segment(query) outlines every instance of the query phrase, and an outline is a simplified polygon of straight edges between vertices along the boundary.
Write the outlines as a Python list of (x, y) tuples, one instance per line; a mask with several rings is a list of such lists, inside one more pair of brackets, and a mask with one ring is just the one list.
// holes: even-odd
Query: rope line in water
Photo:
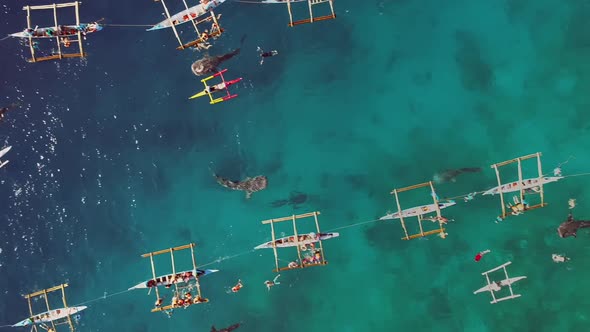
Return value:
[(103, 26), (124, 27), (152, 27), (153, 25), (146, 24), (140, 25), (142, 24), (100, 24)]

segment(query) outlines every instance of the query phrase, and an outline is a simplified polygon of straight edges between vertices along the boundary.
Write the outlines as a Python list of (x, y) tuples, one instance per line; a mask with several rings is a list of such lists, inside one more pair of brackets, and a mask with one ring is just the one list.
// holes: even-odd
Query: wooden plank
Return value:
[(520, 158), (517, 158), (518, 176), (518, 181), (520, 188), (519, 192), (520, 196), (520, 202), (522, 203), (524, 200), (524, 191), (523, 184), (522, 167), (522, 163)]
[[(53, 12), (55, 27), (55, 31), (56, 35), (58, 35), (58, 29), (59, 29), (57, 17), (57, 5), (55, 4), (53, 4)], [(58, 49), (59, 58), (62, 59), (63, 54), (62, 54), (60, 38), (59, 36), (56, 36), (56, 41)]]
[[(426, 182), (410, 186), (402, 188), (396, 189), (397, 193), (399, 193), (403, 192), (420, 188), (428, 186), (432, 185), (431, 184), (430, 180), (429, 182)], [(390, 193), (393, 194), (393, 191)]]
[(63, 287), (68, 287), (68, 284), (66, 283), (61, 285), (56, 286), (46, 289), (35, 292), (30, 294), (24, 295), (24, 298), (28, 299), (31, 298), (58, 290), (61, 290), (63, 285)]
[(288, 267), (284, 267), (272, 270), (275, 272), (275, 273), (288, 270), (301, 269), (318, 266), (323, 266), (328, 265), (328, 261), (324, 261), (324, 262), (309, 264), (304, 265), (300, 264), (296, 267), (292, 268)]
[(180, 45), (183, 46), (183, 42), (181, 40), (175, 25), (174, 26), (174, 22), (171, 19), (171, 17), (167, 7), (165, 4), (164, 0), (161, 0), (161, 2), (164, 8), (167, 18), (170, 23), (174, 33)]
[[(288, 221), (292, 220), (293, 216), (291, 216), (287, 216), (289, 217), (284, 217), (276, 219), (265, 220), (260, 223), (264, 224), (275, 223), (279, 222)], [(300, 219), (314, 216), (314, 213), (318, 213), (316, 214), (318, 215), (322, 214), (318, 211), (314, 212), (306, 213), (303, 214), (297, 215), (294, 216), (295, 218), (296, 219)]]
[(310, 18), (305, 19), (292, 22), (288, 24), (289, 27), (293, 27), (299, 25), (316, 22), (328, 20), (337, 18), (336, 17), (336, 15), (324, 15), (326, 16), (322, 16), (313, 18), (313, 20)]
[(294, 215), (292, 217), (292, 221), (294, 232), (294, 238), (296, 246), (298, 256), (300, 264), (303, 265), (303, 261), (301, 256), (301, 252), (299, 242), (299, 236), (297, 230), (296, 223), (296, 219)]
[[(155, 265), (153, 260), (153, 256), (154, 255), (150, 254), (150, 260), (152, 272), (153, 279), (155, 282), (156, 278)], [(155, 292), (158, 300), (160, 299), (158, 287), (157, 286), (153, 288), (155, 288)]]
[(59, 4), (43, 5), (31, 6), (27, 6), (23, 7), (23, 10), (26, 10), (26, 7), (31, 7), (29, 8), (33, 10), (52, 9), (56, 6), (56, 8), (64, 8), (76, 6), (76, 3), (81, 3), (83, 2), (74, 2)]
[(445, 229), (444, 228), (440, 228), (442, 229), (438, 229), (429, 231), (423, 233), (423, 235), (418, 233), (419, 234), (413, 234), (406, 238), (400, 238), (403, 240), (411, 240), (417, 238), (425, 237), (431, 235), (440, 233), (445, 231)]
[(538, 156), (542, 156), (540, 152), (532, 154), (531, 154), (524, 156), (501, 162), (494, 164), (489, 167), (494, 168), (494, 165), (498, 167), (504, 166), (515, 162), (518, 162), (519, 158), (522, 161), (529, 159), (534, 158)]
[(287, 4), (288, 10), (290, 21), (289, 26), (291, 26), (291, 27), (295, 25), (293, 21), (292, 11), (291, 6), (291, 1), (289, 0), (287, 0)]
[(502, 214), (504, 217), (506, 214), (506, 208), (503, 193), (502, 189), (502, 185), (499, 171), (498, 167), (496, 165), (492, 165), (495, 170), (497, 178), (498, 186), (498, 192), (500, 195), (501, 202)]
[[(151, 309), (151, 312), (157, 312), (175, 309), (184, 308), (184, 306), (175, 306), (171, 304), (166, 306)], [(198, 304), (205, 303), (209, 302), (209, 299), (203, 298), (201, 302), (195, 303), (190, 303), (192, 304), (188, 307)]]
[(142, 254), (141, 257), (145, 258), (150, 256), (151, 255), (155, 256), (158, 255), (166, 253), (168, 253), (171, 251), (178, 251), (188, 249), (193, 247), (197, 245), (195, 243), (191, 243), (189, 244), (183, 245), (167, 249), (165, 249), (157, 251), (150, 253)]
[[(541, 180), (543, 176), (541, 158), (541, 154), (539, 153), (537, 153), (537, 162), (539, 178)], [(542, 182), (540, 180), (540, 192), (541, 204), (544, 204), (544, 186)]]
[(398, 195), (397, 190), (392, 191), (394, 192), (395, 197), (398, 210), (399, 218), (403, 229), (406, 236), (407, 239), (408, 237), (408, 233), (403, 216), (402, 215), (401, 205), (400, 204)]
[[(545, 203), (541, 203), (531, 206), (530, 206), (523, 212), (525, 212), (536, 209), (544, 207), (548, 205), (548, 203), (544, 202)], [(511, 213), (508, 213), (501, 216), (500, 217), (500, 218), (505, 219), (506, 217), (513, 216)]]
[[(315, 234), (320, 234), (321, 232), (319, 225), (319, 222), (317, 216), (319, 214), (315, 213), (314, 214), (314, 218), (316, 226), (317, 233)], [(318, 240), (322, 257), (322, 262), (325, 262), (325, 258), (323, 246), (323, 242), (322, 240)]]
[(54, 55), (43, 57), (36, 58), (27, 60), (28, 62), (33, 63), (45, 61), (54, 60), (65, 58), (80, 58), (86, 56), (80, 53), (76, 53), (78, 54), (70, 54)]
[(275, 257), (275, 263), (277, 270), (279, 267), (279, 262), (277, 249), (276, 244), (276, 237), (274, 227), (274, 223), (271, 219), (271, 232), (273, 248), (273, 252)]

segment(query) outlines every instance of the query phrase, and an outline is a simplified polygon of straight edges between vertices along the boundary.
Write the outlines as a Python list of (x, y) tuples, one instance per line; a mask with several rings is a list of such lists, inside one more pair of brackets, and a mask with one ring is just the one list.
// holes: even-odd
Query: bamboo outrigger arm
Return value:
[[(295, 21), (293, 19), (292, 7), (291, 2), (293, 1), (287, 0), (287, 5), (289, 16), (290, 21), (288, 25), (291, 27), (304, 24), (317, 22), (326, 20), (335, 19), (336, 15), (334, 11), (333, 0), (308, 0), (309, 18), (304, 19)], [(320, 16), (314, 17), (313, 9), (312, 7), (326, 2), (329, 3), (331, 14)]]

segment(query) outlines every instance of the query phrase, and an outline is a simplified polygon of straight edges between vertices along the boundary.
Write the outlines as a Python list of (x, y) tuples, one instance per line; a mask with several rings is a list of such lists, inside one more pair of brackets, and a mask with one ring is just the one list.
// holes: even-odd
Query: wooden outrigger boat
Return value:
[[(563, 178), (562, 176), (545, 177), (542, 173), (541, 152), (527, 155), (491, 165), (490, 167), (494, 169), (497, 177), (497, 186), (484, 192), (483, 195), (492, 195), (499, 194), (502, 211), (502, 213), (497, 220), (503, 220), (510, 215), (520, 215), (526, 211), (543, 207), (547, 205), (544, 199), (544, 185), (548, 183), (555, 182)], [(518, 180), (503, 184), (501, 181), (499, 168), (513, 163), (517, 163), (518, 176)], [(538, 177), (534, 178), (523, 179), (522, 161), (536, 157), (537, 161)], [(525, 199), (525, 191), (527, 194), (538, 194), (540, 197), (540, 203), (531, 206)], [(504, 193), (519, 192), (518, 196), (513, 197), (514, 204), (505, 204)], [(507, 212), (506, 208), (511, 210)]]
[[(131, 288), (129, 289), (147, 288), (155, 290), (156, 300), (154, 307), (150, 312), (164, 312), (168, 314), (175, 309), (180, 308), (185, 308), (194, 304), (205, 303), (210, 301), (206, 298), (202, 297), (201, 289), (199, 280), (201, 276), (219, 271), (217, 270), (200, 270), (197, 268), (194, 251), (195, 243), (189, 244), (171, 248), (148, 253), (141, 255), (144, 258), (150, 258), (152, 273), (152, 279)], [(170, 253), (172, 273), (164, 276), (156, 277), (156, 273), (154, 261), (154, 256)], [(176, 272), (175, 253), (190, 248), (192, 261), (192, 270)], [(160, 292), (158, 287), (156, 287), (162, 285), (166, 286), (172, 289), (172, 299), (171, 303), (167, 305), (163, 305), (164, 298), (160, 296)], [(203, 271), (202, 275), (199, 275), (199, 271)], [(196, 294), (192, 294), (193, 290), (196, 290)], [(198, 271), (195, 277), (194, 271)], [(175, 279), (170, 279), (173, 275)], [(176, 278), (180, 275), (180, 279)]]
[[(297, 227), (296, 223), (298, 219), (313, 217), (316, 225), (316, 234), (332, 234), (332, 239), (337, 233), (322, 233), (319, 226), (318, 215), (321, 213), (317, 211), (303, 214), (262, 221), (262, 224), (270, 224), (271, 228), (271, 241), (256, 247), (256, 249), (265, 248), (269, 245), (273, 250), (276, 268), (272, 272), (278, 272), (286, 270), (305, 268), (316, 266), (323, 266), (329, 264), (325, 259), (323, 245), (321, 236), (313, 241), (303, 238), (300, 242), (300, 235), (297, 231)], [(274, 224), (285, 221), (292, 221), (294, 236), (294, 241), (285, 246), (276, 239), (275, 228)], [(294, 247), (297, 249), (298, 261), (291, 261), (288, 265), (283, 267), (279, 266), (279, 261), (277, 248), (283, 248), (286, 247)], [(306, 254), (302, 254), (302, 249), (304, 246), (307, 250), (307, 245), (312, 246), (312, 250), (308, 251)], [(313, 245), (317, 242), (318, 246)]]
[(85, 306), (78, 306), (76, 307), (71, 307), (65, 308), (55, 309), (38, 314), (34, 316), (21, 321), (10, 326), (15, 327), (23, 327), (30, 326), (36, 324), (45, 324), (64, 319), (68, 317), (68, 316), (72, 316), (88, 308)]
[(171, 274), (159, 276), (154, 279), (147, 280), (129, 288), (128, 290), (141, 289), (145, 289), (160, 286), (170, 286), (176, 283), (180, 283), (182, 282), (186, 283), (197, 278), (214, 273), (220, 270), (209, 269), (203, 270), (199, 269), (197, 270), (192, 270), (182, 271), (175, 274)]
[[(26, 6), (22, 8), (27, 12), (27, 28), (20, 32), (14, 33), (9, 36), (28, 39), (28, 44), (31, 54), (31, 58), (26, 61), (37, 62), (53, 60), (59, 60), (67, 58), (83, 58), (86, 56), (83, 45), (83, 40), (87, 34), (102, 30), (102, 26), (96, 22), (86, 24), (80, 23), (79, 12), (79, 6), (81, 2), (77, 1), (69, 3), (33, 6)], [(35, 10), (46, 10), (48, 9), (53, 10), (54, 26), (41, 28), (32, 25), (31, 20), (31, 12)], [(45, 38), (47, 39), (55, 38), (56, 41), (57, 51), (52, 51), (52, 54), (47, 56), (37, 56), (37, 50), (39, 50), (38, 42), (32, 40)], [(59, 24), (58, 19), (57, 10), (64, 8), (71, 8), (72, 6), (75, 10), (75, 24), (71, 25), (63, 25)], [(66, 53), (64, 48), (68, 48), (73, 44), (78, 44), (78, 52), (74, 53)]]
[[(491, 304), (494, 304), (506, 300), (517, 298), (521, 296), (521, 294), (514, 294), (513, 290), (511, 286), (515, 283), (528, 277), (522, 276), (510, 278), (507, 272), (506, 267), (512, 263), (510, 261), (488, 271), (482, 273), (482, 275), (485, 275), (487, 284), (483, 287), (473, 292), (473, 294), (477, 294), (483, 292), (489, 291), (491, 295), (492, 299)], [(494, 281), (490, 282), (489, 274), (496, 271), (502, 269), (503, 269), (505, 275), (505, 279), (498, 282)], [(508, 286), (511, 295), (504, 297), (500, 298), (496, 298), (495, 293), (501, 290), (503, 286)]]
[[(406, 218), (409, 217), (414, 217), (420, 215), (436, 212), (436, 204), (429, 204), (402, 210), (400, 214), (400, 212), (390, 213), (378, 219), (382, 220), (399, 219), (401, 214), (401, 216)], [(438, 202), (438, 209), (441, 210), (451, 206), (456, 205), (456, 201), (450, 201), (446, 202)]]
[(289, 236), (278, 239), (274, 241), (270, 241), (257, 246), (253, 249), (267, 249), (278, 248), (293, 247), (298, 245), (301, 247), (306, 246), (310, 244), (319, 242), (338, 237), (340, 233), (334, 232), (324, 233), (317, 234), (313, 233), (300, 235), (298, 237), (298, 241), (295, 241), (295, 236)]
[[(435, 234), (437, 234), (444, 239), (447, 235), (443, 226), (446, 222), (446, 218), (442, 217), (440, 210), (457, 204), (453, 201), (439, 202), (432, 181), (423, 183), (398, 189), (394, 189), (391, 193), (395, 197), (398, 210), (397, 212), (389, 214), (380, 218), (380, 220), (399, 219), (405, 235), (402, 239), (407, 240), (423, 237)], [(402, 210), (398, 194), (402, 192), (418, 189), (430, 186), (433, 203), (431, 204), (414, 207)], [(434, 230), (424, 231), (422, 222), (425, 218), (423, 216), (430, 213), (436, 213), (436, 217), (428, 218), (433, 221), (438, 221), (439, 228)], [(409, 234), (404, 219), (410, 217), (417, 217), (418, 220), (419, 232), (414, 234)]]
[[(183, 50), (187, 48), (194, 47), (199, 50), (208, 49), (211, 45), (208, 41), (219, 38), (223, 34), (224, 30), (219, 24), (220, 15), (216, 16), (213, 10), (227, 0), (201, 0), (199, 4), (190, 8), (185, 0), (182, 0), (185, 10), (171, 16), (164, 0), (155, 0), (161, 2), (165, 11), (166, 19), (156, 24), (146, 31), (151, 31), (172, 28), (174, 34), (179, 44), (177, 50)], [(176, 27), (187, 22), (191, 22), (198, 38), (190, 42), (185, 43), (181, 40), (180, 35)], [(205, 29), (202, 33), (199, 29), (199, 24), (208, 22), (212, 23), (210, 29)], [(198, 19), (208, 13), (211, 15), (202, 19)]]
[(20, 32), (10, 34), (11, 37), (20, 38), (46, 38), (67, 37), (74, 36), (80, 33), (84, 36), (88, 34), (103, 30), (103, 26), (95, 22), (93, 23), (84, 24), (78, 25), (61, 25), (56, 27), (32, 28), (28, 28)]
[[(74, 323), (70, 317), (86, 309), (86, 306), (82, 306), (68, 307), (66, 298), (65, 289), (69, 284), (62, 284), (57, 286), (56, 286), (29, 294), (23, 296), (27, 299), (30, 315), (30, 317), (12, 325), (12, 327), (25, 327), (30, 326), (32, 332), (39, 332), (39, 328), (48, 331), (56, 331), (58, 325), (62, 325), (67, 324), (72, 332), (75, 331)], [(63, 303), (63, 307), (56, 309), (51, 309), (49, 302), (49, 294), (55, 291), (61, 291), (61, 298)], [(32, 299), (39, 300), (42, 298), (44, 300), (47, 310), (41, 313), (33, 313), (32, 304)]]

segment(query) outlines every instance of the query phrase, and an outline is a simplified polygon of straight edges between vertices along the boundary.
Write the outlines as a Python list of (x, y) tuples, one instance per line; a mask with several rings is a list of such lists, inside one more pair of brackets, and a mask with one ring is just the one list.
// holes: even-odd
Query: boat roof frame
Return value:
[[(172, 271), (171, 275), (176, 275), (176, 270), (174, 252), (190, 249), (193, 268), (193, 271), (198, 271), (197, 267), (194, 249), (197, 245), (194, 243), (190, 243), (188, 244), (169, 248), (147, 253), (141, 255), (142, 258), (146, 258), (149, 257), (151, 266), (153, 280), (157, 280), (157, 276), (153, 257), (158, 255), (170, 253)], [(174, 305), (170, 304), (170, 305), (158, 307), (157, 306), (152, 309), (151, 312), (156, 312), (172, 310), (176, 308)], [(202, 298), (201, 288), (198, 275), (195, 272), (195, 284), (197, 289), (198, 297)], [(159, 293), (158, 286), (155, 286), (156, 301), (161, 298)], [(179, 291), (178, 283), (173, 284), (175, 291), (177, 295)], [(199, 303), (209, 302), (209, 299), (203, 298), (203, 301)]]
[[(62, 295), (63, 309), (67, 309), (68, 308), (66, 296), (65, 292), (65, 288), (70, 286), (66, 283), (24, 295), (22, 296), (27, 299), (30, 315), (30, 320), (42, 313), (33, 314), (32, 304), (31, 299), (38, 297), (42, 297), (44, 298), (47, 310), (43, 312), (48, 312), (52, 310), (49, 304), (48, 295), (50, 293), (61, 290)], [(73, 323), (71, 319), (71, 315), (67, 315), (67, 319), (62, 323), (57, 322), (57, 320), (53, 320), (49, 322), (53, 330), (57, 331), (57, 325), (68, 324), (71, 332), (75, 331)], [(31, 332), (39, 332), (37, 324), (33, 324), (31, 328)]]
[[(316, 226), (316, 230), (318, 235), (321, 233), (318, 219), (318, 215), (321, 215), (320, 210), (312, 212), (273, 219), (265, 220), (260, 223), (265, 224), (270, 224), (271, 228), (272, 243), (272, 247), (275, 258), (275, 264), (276, 268), (272, 272), (278, 273), (287, 270), (307, 268), (317, 266), (324, 266), (329, 263), (325, 259), (324, 250), (322, 240), (318, 238), (319, 247), (321, 254), (321, 263), (307, 264), (303, 262), (299, 242), (299, 235), (297, 231), (297, 220), (313, 217)], [(274, 224), (280, 222), (288, 221), (292, 221), (294, 234), (295, 246), (296, 247), (299, 260), (297, 267), (291, 267), (287, 266), (283, 267), (279, 267), (279, 260), (278, 253), (275, 241), (277, 240), (275, 231)]]
[[(405, 237), (400, 238), (403, 240), (412, 240), (412, 239), (424, 237), (435, 234), (441, 234), (441, 238), (444, 239), (445, 229), (441, 220), (442, 217), (436, 192), (432, 181), (422, 183), (402, 188), (392, 190), (391, 193), (395, 198), (399, 216), (400, 223), (404, 231)], [(430, 230), (425, 232), (422, 223), (423, 219), (423, 215), (427, 213), (417, 215), (420, 232), (415, 234), (409, 234), (406, 226), (404, 218), (402, 214), (402, 210), (401, 205), (399, 199), (399, 193), (430, 186), (431, 191), (431, 195), (435, 206), (435, 210), (438, 220), (439, 225), (439, 229)]]
[[(505, 297), (500, 298), (496, 298), (492, 289), (489, 289), (492, 299), (491, 304), (493, 304), (506, 300), (517, 298), (523, 296), (520, 294), (514, 294), (512, 287), (511, 288), (512, 283), (508, 282), (507, 286), (509, 287), (510, 295)], [(513, 263), (509, 261), (505, 263), (488, 271), (481, 273), (486, 277), (487, 285), (485, 286), (490, 286), (491, 284), (489, 277), (489, 274), (498, 270), (503, 269), (506, 279), (504, 280), (511, 280), (507, 272), (506, 266), (507, 266)]]
[[(175, 36), (179, 44), (176, 50), (183, 50), (188, 48), (195, 47), (200, 50), (199, 45), (206, 43), (209, 38), (216, 39), (223, 34), (224, 30), (219, 23), (219, 21), (221, 14), (216, 16), (213, 10), (210, 10), (210, 16), (200, 20), (199, 17), (189, 17), (198, 38), (185, 44), (181, 39), (175, 24), (172, 21), (170, 13), (165, 3), (165, 0), (154, 0), (162, 3), (165, 13), (166, 18), (170, 23)], [(211, 33), (200, 33), (198, 26), (199, 24), (212, 21)], [(190, 8), (185, 0), (182, 0), (186, 10)], [(215, 30), (214, 27), (218, 27)]]
[[(78, 43), (79, 52), (75, 53), (64, 53), (62, 50), (60, 38), (64, 36), (57, 36), (55, 37), (58, 50), (58, 53), (49, 56), (37, 57), (35, 53), (35, 49), (33, 45), (33, 36), (28, 36), (31, 58), (26, 61), (33, 63), (54, 60), (59, 60), (67, 58), (85, 58), (86, 55), (82, 41), (82, 35), (81, 31), (77, 31), (77, 40), (72, 40)], [(25, 6), (21, 8), (27, 12), (27, 28), (32, 30), (31, 17), (31, 12), (35, 10), (43, 10), (52, 9), (54, 18), (55, 28), (57, 29), (59, 25), (57, 15), (57, 9), (75, 7), (75, 14), (76, 26), (80, 26), (79, 7), (81, 3), (80, 1), (74, 1), (74, 2), (58, 4), (31, 6)]]
[[(541, 201), (540, 203), (526, 208), (527, 212), (529, 210), (540, 208), (548, 205), (544, 200), (544, 186), (542, 181), (543, 175), (541, 158), (542, 154), (541, 152), (537, 152), (537, 153), (526, 155), (509, 160), (493, 164), (490, 167), (495, 170), (498, 184), (498, 192), (500, 196), (502, 211), (501, 219), (504, 219), (512, 214), (510, 213), (506, 213), (506, 206), (504, 198), (504, 193), (501, 187), (509, 183), (502, 184), (500, 174), (499, 168), (510, 164), (517, 163), (518, 173), (518, 182), (523, 183), (522, 166), (522, 161), (534, 158), (537, 159), (539, 186), (540, 190), (539, 193)], [(521, 187), (519, 191), (520, 201), (524, 201), (524, 195), (525, 189)]]
[[(309, 11), (309, 18), (304, 19), (295, 21), (293, 21), (293, 15), (291, 5), (292, 0), (286, 0), (290, 21), (288, 25), (289, 27), (293, 27), (299, 25), (321, 21), (329, 20), (331, 19), (335, 19), (336, 17), (334, 10), (333, 0), (307, 0)], [(331, 14), (322, 16), (314, 17), (313, 12), (313, 6), (322, 4), (328, 2), (331, 10)]]

